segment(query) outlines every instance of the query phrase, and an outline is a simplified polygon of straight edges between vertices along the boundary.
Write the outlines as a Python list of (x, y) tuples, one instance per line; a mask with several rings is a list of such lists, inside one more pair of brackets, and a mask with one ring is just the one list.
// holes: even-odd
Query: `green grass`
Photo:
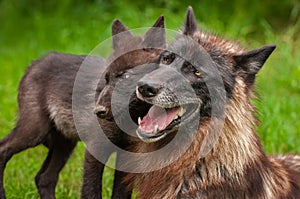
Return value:
[[(134, 2), (127, 0), (110, 2), (102, 0), (90, 0), (83, 4), (78, 0), (54, 1), (22, 0), (0, 0), (0, 124), (0, 138), (4, 137), (14, 126), (17, 115), (17, 87), (26, 67), (34, 60), (44, 55), (51, 50), (77, 54), (88, 54), (97, 44), (110, 36), (111, 32), (111, 23), (114, 18), (118, 18), (130, 28), (150, 27), (159, 15), (164, 14), (167, 28), (177, 30), (181, 27), (188, 4), (180, 1), (155, 0), (147, 3)], [(224, 0), (213, 2), (205, 0), (198, 3), (192, 3), (201, 28), (238, 41), (249, 48), (256, 48), (268, 43), (277, 43), (277, 49), (271, 56), (258, 76), (257, 87), (259, 98), (255, 103), (258, 108), (261, 125), (257, 128), (264, 147), (267, 153), (300, 153), (300, 141), (299, 136), (300, 118), (300, 44), (299, 3), (295, 1), (274, 2), (270, 1), (263, 3), (259, 1), (234, 1), (230, 4)], [(34, 184), (34, 178), (46, 156), (47, 151), (43, 145), (16, 155), (9, 162), (5, 171), (5, 186), (8, 198), (38, 198), (37, 191)], [(80, 143), (60, 175), (56, 191), (58, 198), (78, 198), (81, 184), (84, 146)], [(104, 192), (105, 198), (110, 198), (113, 170), (108, 168), (105, 173)]]

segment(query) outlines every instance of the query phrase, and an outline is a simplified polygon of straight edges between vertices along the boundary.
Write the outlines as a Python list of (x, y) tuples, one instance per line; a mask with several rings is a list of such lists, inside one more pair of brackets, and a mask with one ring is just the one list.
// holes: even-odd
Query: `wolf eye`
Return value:
[(187, 61), (186, 60), (183, 64), (183, 69), (189, 73), (194, 73), (195, 76), (200, 77), (202, 74), (203, 73), (198, 70), (197, 69), (197, 68)]
[(197, 70), (193, 73), (198, 77), (200, 77), (202, 73), (199, 71)]
[(164, 55), (161, 60), (162, 63), (166, 65), (168, 65), (172, 63), (175, 58), (175, 55), (173, 53), (169, 53), (171, 54)]
[(116, 73), (115, 76), (117, 78), (121, 77), (121, 75), (122, 77), (125, 72), (123, 71)]
[(125, 79), (129, 78), (130, 75), (124, 71), (118, 73), (114, 76), (117, 78)]
[(128, 79), (129, 78), (129, 74), (124, 74), (124, 79)]
[(169, 64), (170, 62), (170, 58), (168, 57), (163, 57), (162, 62), (164, 64)]

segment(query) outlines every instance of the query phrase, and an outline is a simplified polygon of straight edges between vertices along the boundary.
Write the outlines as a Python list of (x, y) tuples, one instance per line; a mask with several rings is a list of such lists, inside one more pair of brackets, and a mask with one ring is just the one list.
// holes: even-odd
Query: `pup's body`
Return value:
[[(35, 179), (39, 192), (41, 198), (55, 198), (55, 188), (58, 178), (58, 174), (68, 159), (79, 139), (73, 122), (72, 111), (72, 97), (73, 83), (79, 68), (86, 56), (57, 53), (54, 52), (35, 62), (27, 69), (25, 74), (20, 83), (18, 96), (19, 112), (19, 117), (15, 128), (5, 138), (0, 141), (0, 173), (1, 179), (0, 186), (0, 198), (5, 198), (3, 183), (3, 174), (6, 163), (13, 155), (28, 148), (43, 144), (49, 148), (48, 155)], [(105, 59), (98, 57), (90, 57), (93, 67), (104, 67)]]
[[(78, 71), (82, 63), (84, 62), (87, 72), (99, 71), (99, 74), (87, 74), (87, 77), (94, 77), (83, 81), (87, 84), (95, 85), (99, 82), (97, 90), (93, 93), (97, 99), (103, 88), (104, 79), (100, 79), (107, 63), (103, 58), (98, 57), (73, 55), (58, 53), (52, 53), (33, 63), (27, 70), (19, 85), (18, 101), (19, 107), (19, 117), (15, 128), (4, 138), (0, 142), (0, 198), (5, 199), (5, 194), (3, 183), (3, 175), (6, 164), (13, 155), (28, 148), (43, 144), (49, 148), (48, 155), (35, 179), (38, 190), (41, 198), (55, 198), (55, 187), (57, 183), (59, 173), (65, 164), (79, 139), (75, 125), (72, 110), (72, 98), (74, 82)], [(104, 167), (104, 163), (98, 161), (87, 151), (86, 156), (83, 180), (82, 198), (102, 198), (102, 174)], [(138, 48), (142, 51), (155, 40), (152, 36), (153, 30), (147, 32), (145, 38), (134, 36), (129, 33), (131, 39), (116, 36), (117, 34), (128, 30), (122, 23), (117, 20), (113, 22), (112, 32), (114, 36), (113, 41), (114, 51), (111, 56), (115, 56), (130, 44), (134, 48)], [(117, 134), (119, 128), (111, 121), (100, 121), (103, 130), (113, 143), (119, 146), (124, 146), (125, 141)], [(131, 198), (131, 193), (122, 182), (123, 172), (116, 171), (112, 198)], [(131, 54), (123, 55), (123, 59), (130, 65), (148, 63), (151, 59), (154, 63), (158, 58), (159, 52), (154, 51), (151, 53), (144, 52), (144, 56), (135, 56)], [(163, 17), (160, 17), (153, 27), (163, 30), (164, 24)], [(108, 150), (104, 143), (97, 143), (101, 150)], [(122, 71), (122, 65), (118, 70), (117, 66), (113, 69)], [(164, 39), (164, 31), (161, 31), (162, 36), (158, 36)], [(106, 151), (103, 153), (109, 157), (110, 153)], [(92, 106), (90, 112), (95, 111)], [(88, 122), (89, 118), (82, 118)]]

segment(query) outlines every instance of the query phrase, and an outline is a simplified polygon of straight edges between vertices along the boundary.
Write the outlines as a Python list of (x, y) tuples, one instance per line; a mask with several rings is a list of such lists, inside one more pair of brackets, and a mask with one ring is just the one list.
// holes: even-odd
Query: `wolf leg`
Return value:
[(33, 118), (26, 115), (26, 117), (20, 117), (15, 128), (4, 138), (0, 142), (0, 198), (3, 199), (5, 198), (5, 193), (4, 189), (3, 180), (4, 170), (6, 165), (9, 160), (13, 155), (26, 149), (32, 147), (36, 146), (42, 143), (46, 138), (49, 132), (50, 127), (50, 123), (48, 118)]
[(49, 150), (47, 157), (42, 166), (42, 167), (38, 173), (35, 178), (35, 182), (39, 192), (41, 198), (46, 199), (55, 199), (55, 189), (58, 179), (59, 173), (69, 158), (74, 149), (76, 145), (77, 141), (65, 138), (62, 134), (55, 130), (51, 131), (51, 142), (48, 146)]
[(127, 173), (122, 171), (115, 170), (114, 186), (113, 187), (112, 199), (130, 199), (131, 197), (132, 191), (130, 190), (128, 190), (127, 184), (123, 183), (123, 179)]
[(86, 150), (85, 153), (84, 166), (83, 183), (81, 193), (81, 198), (84, 199), (101, 199), (102, 197), (102, 176), (104, 168), (105, 165), (99, 161), (91, 154), (90, 154), (88, 150)]
[[(113, 188), (112, 199), (130, 199), (131, 197), (132, 191), (128, 188), (127, 184), (123, 182), (123, 178), (125, 177), (127, 173), (116, 169), (115, 172), (114, 184)], [(116, 168), (122, 167), (123, 161), (127, 161), (123, 157), (122, 159), (122, 154), (120, 153), (118, 154), (117, 155), (116, 164)]]

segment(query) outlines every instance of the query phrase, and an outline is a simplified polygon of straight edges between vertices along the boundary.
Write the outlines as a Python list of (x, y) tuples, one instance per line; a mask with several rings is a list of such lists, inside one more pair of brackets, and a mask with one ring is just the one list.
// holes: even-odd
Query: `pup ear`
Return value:
[(252, 84), (254, 83), (255, 77), (255, 76), (262, 67), (265, 62), (274, 50), (276, 47), (276, 45), (267, 45), (260, 48), (242, 53), (243, 54), (233, 56), (233, 58), (235, 62), (235, 69), (239, 75), (240, 75), (245, 79), (247, 83)]
[(186, 35), (192, 36), (194, 33), (195, 32), (198, 30), (197, 23), (196, 19), (194, 15), (193, 9), (190, 5), (187, 10), (186, 18), (184, 23), (183, 30), (183, 34)]
[[(132, 37), (134, 37), (127, 27), (120, 22), (120, 21), (116, 19), (116, 20), (113, 21), (112, 28), (112, 33), (113, 39), (112, 37), (113, 48), (116, 49), (120, 47), (122, 42), (120, 41), (125, 40), (127, 40), (131, 38)], [(121, 33), (123, 34), (120, 34)]]
[(155, 23), (145, 34), (143, 44), (147, 47), (152, 48), (156, 48), (160, 47), (161, 48), (165, 47), (166, 41), (166, 35), (164, 25), (164, 16), (160, 16)]

